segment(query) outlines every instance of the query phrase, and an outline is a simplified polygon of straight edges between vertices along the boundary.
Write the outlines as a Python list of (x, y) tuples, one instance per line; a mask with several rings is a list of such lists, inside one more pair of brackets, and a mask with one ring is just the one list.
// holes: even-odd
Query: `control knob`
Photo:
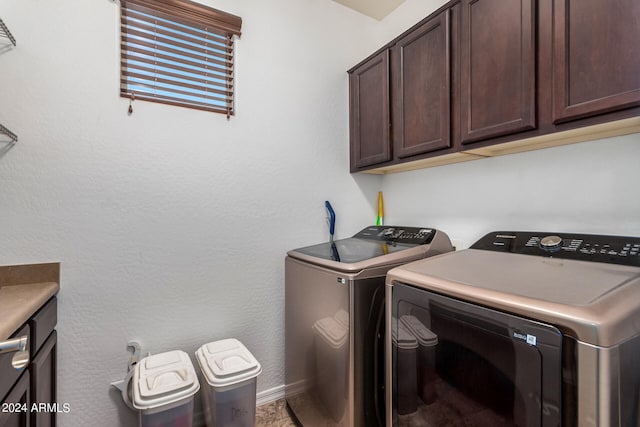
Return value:
[(382, 233), (385, 238), (394, 238), (396, 234), (396, 232), (395, 228), (386, 228), (388, 229), (384, 229)]
[(555, 235), (547, 236), (542, 238), (539, 245), (541, 249), (550, 252), (554, 252), (558, 251), (561, 247), (562, 243), (562, 238)]

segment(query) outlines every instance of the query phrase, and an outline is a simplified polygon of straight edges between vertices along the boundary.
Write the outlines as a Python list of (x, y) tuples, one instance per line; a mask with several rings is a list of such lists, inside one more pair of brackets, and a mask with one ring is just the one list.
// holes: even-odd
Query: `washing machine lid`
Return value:
[(348, 264), (355, 263), (390, 254), (396, 252), (415, 247), (416, 245), (399, 244), (391, 242), (378, 242), (370, 240), (365, 240), (357, 238), (347, 238), (332, 242), (328, 242), (294, 250), (292, 256), (296, 254), (306, 255), (310, 257), (340, 262)]
[[(529, 238), (519, 239), (525, 242), (522, 249), (512, 242), (507, 245), (495, 245), (495, 249), (477, 244), (468, 249), (418, 261), (392, 269), (387, 274), (387, 284), (404, 283), (475, 303), (554, 324), (566, 333), (584, 342), (604, 346), (614, 345), (640, 334), (640, 267), (635, 265), (636, 260), (623, 254), (624, 263), (604, 262), (604, 256), (613, 256), (611, 246), (607, 248), (607, 253), (593, 252), (589, 249), (592, 261), (583, 260), (588, 253), (579, 251), (591, 236), (582, 235), (582, 244), (569, 250), (557, 249), (553, 253), (539, 247), (540, 238), (534, 246)], [(620, 257), (621, 249), (640, 243), (640, 239), (615, 245), (616, 257)], [(518, 233), (489, 233), (495, 236), (514, 235)], [(567, 246), (576, 239), (561, 239)]]
[(403, 262), (424, 258), (428, 250), (431, 254), (447, 252), (453, 249), (448, 238), (441, 232), (432, 228), (420, 227), (378, 226), (368, 226), (352, 237), (300, 248), (288, 252), (288, 256), (339, 271), (353, 272), (372, 267), (397, 264)]

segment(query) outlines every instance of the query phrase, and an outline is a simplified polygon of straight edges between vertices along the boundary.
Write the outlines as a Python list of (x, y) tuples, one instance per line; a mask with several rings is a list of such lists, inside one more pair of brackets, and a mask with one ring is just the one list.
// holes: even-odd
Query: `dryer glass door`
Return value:
[(560, 424), (561, 356), (562, 334), (554, 327), (446, 297), (406, 285), (394, 285), (393, 290), (391, 333), (386, 345), (392, 345), (392, 410), (394, 425), (401, 426), (425, 425), (522, 426), (556, 426)]

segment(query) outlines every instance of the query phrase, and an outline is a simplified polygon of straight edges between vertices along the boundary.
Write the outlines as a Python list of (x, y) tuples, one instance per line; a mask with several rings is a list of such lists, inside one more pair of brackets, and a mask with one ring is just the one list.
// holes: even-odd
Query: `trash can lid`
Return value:
[(133, 405), (136, 409), (142, 410), (155, 408), (177, 402), (192, 396), (199, 390), (200, 386), (192, 363), (187, 354), (179, 350), (147, 356), (135, 365), (132, 385)]
[(255, 377), (261, 373), (261, 365), (243, 344), (236, 339), (230, 338), (209, 343), (202, 346), (196, 351), (196, 358), (200, 367), (204, 377), (209, 385), (215, 387), (223, 387), (235, 384)]
[(438, 344), (438, 338), (436, 334), (429, 329), (416, 317), (412, 315), (404, 315), (400, 317), (400, 321), (417, 340), (420, 345), (426, 347), (430, 347), (434, 346)]
[(332, 317), (326, 317), (314, 322), (313, 328), (319, 337), (333, 348), (337, 349), (343, 346), (346, 342), (348, 338), (348, 329), (341, 323)]

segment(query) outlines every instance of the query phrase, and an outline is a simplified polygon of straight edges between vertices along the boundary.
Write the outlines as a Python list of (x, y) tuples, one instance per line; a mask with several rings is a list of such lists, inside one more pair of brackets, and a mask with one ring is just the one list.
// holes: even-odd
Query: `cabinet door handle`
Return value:
[(12, 359), (12, 366), (17, 370), (21, 369), (28, 364), (30, 355), (27, 349), (28, 341), (28, 336), (25, 335), (20, 337), (11, 339), (4, 341), (0, 341), (0, 354), (7, 353), (16, 352)]

